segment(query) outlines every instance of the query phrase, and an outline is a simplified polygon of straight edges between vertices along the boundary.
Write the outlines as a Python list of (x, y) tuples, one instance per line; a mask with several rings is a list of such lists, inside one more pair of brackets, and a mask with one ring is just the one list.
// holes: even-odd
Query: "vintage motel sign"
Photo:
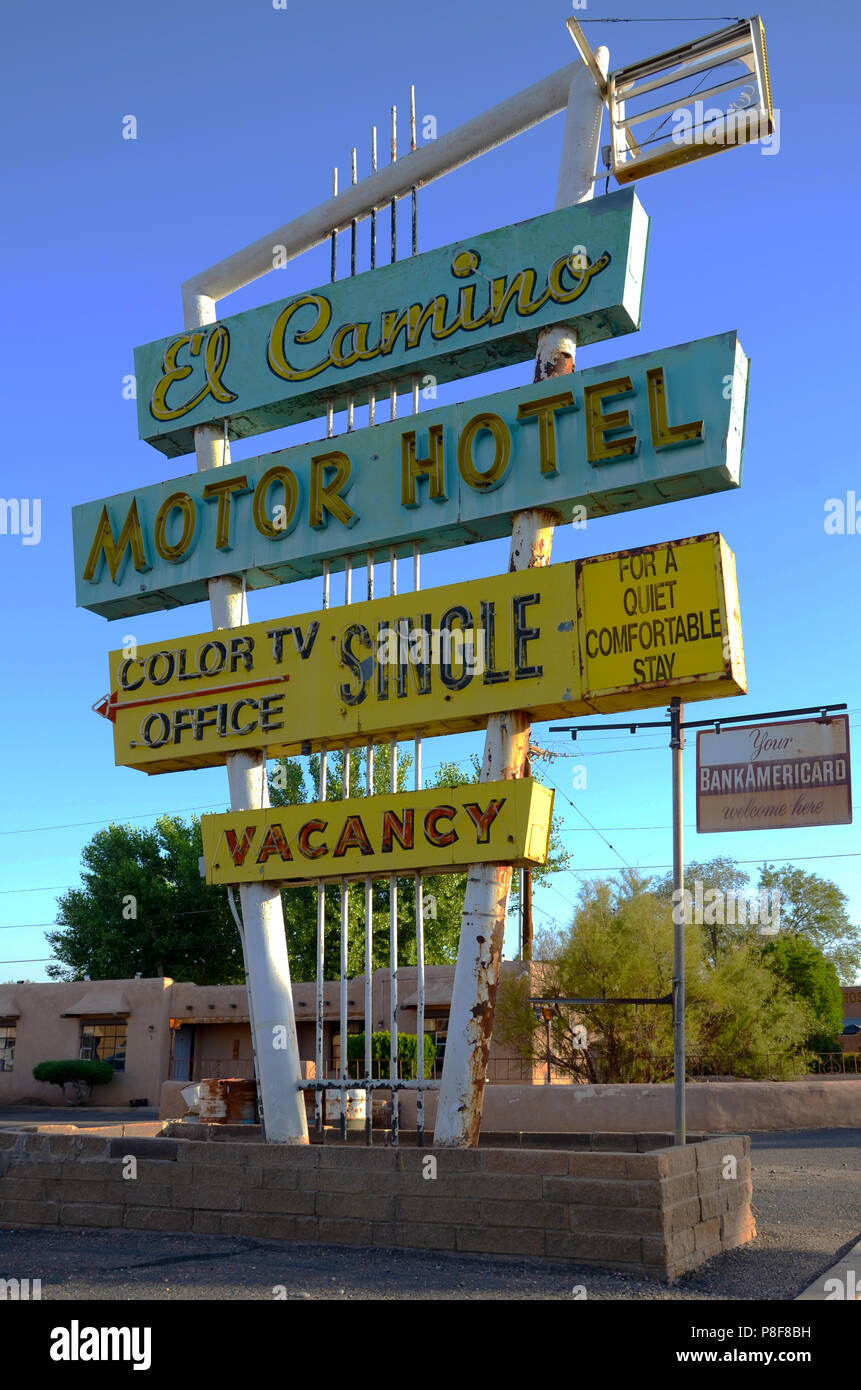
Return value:
[(682, 694), (685, 701), (718, 696), (724, 676), (730, 672), (742, 691), (746, 686), (734, 556), (719, 533), (640, 549), (594, 557), (578, 562), (577, 580), (580, 657), (584, 688), (594, 707), (609, 713), (638, 707), (631, 697), (640, 686), (662, 690), (664, 704), (669, 694)]
[(228, 418), (233, 439), (320, 416), (330, 400), (339, 411), (351, 396), (361, 405), (370, 386), (410, 385), (414, 376), (431, 372), (440, 383), (533, 357), (540, 329), (559, 323), (575, 325), (581, 346), (639, 328), (649, 219), (632, 190), (622, 190), (594, 202), (563, 208), (518, 224), (486, 233), (271, 304), (222, 319), (204, 329), (192, 329), (135, 349), (139, 435), (171, 458), (194, 449), (193, 426)]
[(111, 694), (106, 712), (114, 722), (116, 763), (155, 773), (218, 764), (233, 750), (265, 748), (270, 756), (362, 745), (408, 731), (432, 735), (482, 728), (490, 714), (528, 709), (536, 719), (662, 705), (673, 691), (695, 700), (746, 692), (733, 556), (719, 535), (708, 536), (443, 587), (141, 647), (132, 657), (119, 650), (110, 654)]
[(220, 884), (265, 881), (293, 883), (374, 875), (459, 872), (476, 863), (503, 862), (524, 868), (547, 862), (554, 793), (531, 779), (517, 779), (283, 807), (204, 816), (201, 823), (207, 882)]
[(697, 831), (705, 833), (852, 823), (849, 724), (847, 715), (726, 727), (719, 731), (699, 731), (697, 737)]
[(77, 603), (110, 619), (207, 599), (207, 581), (229, 569), (244, 572), (249, 589), (318, 575), (326, 561), (336, 571), (351, 552), (365, 560), (368, 549), (421, 546), (423, 552), (509, 535), (514, 514), (529, 507), (554, 508), (562, 522), (616, 512), (731, 488), (740, 484), (749, 362), (733, 332), (486, 396), (328, 439), (289, 448), (76, 507), (73, 516)]

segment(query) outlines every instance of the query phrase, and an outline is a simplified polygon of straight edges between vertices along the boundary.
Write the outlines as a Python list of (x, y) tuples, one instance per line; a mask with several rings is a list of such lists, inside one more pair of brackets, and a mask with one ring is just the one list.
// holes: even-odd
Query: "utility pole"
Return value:
[(672, 992), (673, 999), (674, 1085), (674, 1124), (676, 1145), (684, 1145), (686, 1141), (685, 1088), (685, 924), (683, 841), (682, 772), (684, 733), (682, 722), (683, 707), (679, 697), (673, 697), (670, 706), (670, 746), (672, 754), (673, 850), (673, 873), (674, 971)]

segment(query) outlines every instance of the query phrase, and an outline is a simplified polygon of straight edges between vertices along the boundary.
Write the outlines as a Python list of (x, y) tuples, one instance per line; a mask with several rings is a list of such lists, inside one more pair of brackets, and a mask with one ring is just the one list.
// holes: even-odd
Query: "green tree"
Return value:
[[(714, 910), (703, 912), (704, 921), (700, 923), (710, 964), (714, 967), (722, 955), (753, 935), (756, 930), (735, 920), (739, 913), (733, 911), (731, 922), (725, 906), (729, 899), (742, 900), (746, 898), (749, 875), (729, 857), (717, 857), (709, 861), (692, 861), (684, 867), (684, 887), (693, 896), (699, 883), (703, 899)], [(674, 890), (673, 874), (651, 880), (650, 890), (667, 903), (672, 903)], [(715, 893), (719, 894), (723, 910), (716, 910)]]
[(794, 997), (807, 1003), (813, 1013), (813, 1028), (804, 1045), (814, 1051), (840, 1050), (835, 1040), (843, 1028), (843, 999), (835, 964), (827, 959), (820, 948), (801, 935), (781, 935), (767, 940), (762, 949), (764, 963), (787, 984)]
[[(731, 1065), (743, 1072), (768, 1053), (776, 1070), (788, 1075), (804, 1064), (803, 1048), (813, 1017), (810, 1007), (793, 996), (785, 982), (764, 964), (757, 944), (743, 941), (711, 963), (705, 938), (693, 923), (685, 929), (686, 963), (686, 1030), (689, 1055), (701, 1072), (724, 1072)], [(553, 953), (539, 966), (539, 989), (543, 996), (664, 998), (671, 992), (673, 968), (673, 909), (664, 896), (650, 891), (648, 880), (632, 870), (623, 872), (618, 881), (594, 880), (584, 884), (570, 930), (542, 943)], [(668, 1005), (589, 1005), (558, 1009), (551, 1023), (551, 1055), (554, 1066), (587, 1081), (668, 1081), (673, 1071), (672, 1012)], [(531, 981), (525, 973), (513, 982), (501, 984), (496, 1019), (500, 1039), (517, 1047), (523, 1057), (538, 1061), (545, 1057), (545, 1025), (535, 1019), (528, 1002)], [(576, 1048), (576, 1025), (585, 1025), (590, 1043), (585, 1050)]]
[[(721, 893), (725, 909), (731, 897), (760, 906), (762, 892), (770, 893), (770, 906), (775, 906), (775, 890), (779, 897), (779, 934), (807, 939), (835, 964), (840, 980), (851, 983), (861, 966), (861, 926), (852, 924), (847, 911), (848, 897), (835, 883), (789, 865), (778, 868), (767, 863), (761, 867), (755, 893), (748, 889), (749, 875), (730, 857), (718, 857), (707, 862), (692, 861), (684, 866), (685, 889), (693, 895), (696, 883), (701, 883), (705, 904), (701, 926), (711, 964), (743, 942), (752, 943), (763, 938), (757, 918), (747, 911), (743, 922), (734, 919), (742, 914), (729, 910), (709, 911), (709, 891)], [(673, 896), (673, 876), (669, 874), (652, 880), (651, 891), (669, 903)]]
[(206, 885), (199, 875), (198, 860), (202, 852), (199, 820), (162, 816), (151, 829), (115, 824), (97, 832), (82, 851), (82, 888), (69, 890), (58, 901), (58, 930), (45, 933), (56, 959), (46, 967), (50, 979), (63, 980), (130, 978), (138, 972), (145, 977), (166, 976), (202, 984), (230, 984), (244, 982), (241, 946), (224, 889)]
[(821, 949), (826, 958), (834, 963), (840, 980), (846, 984), (852, 983), (861, 966), (861, 926), (852, 923), (847, 911), (848, 897), (835, 883), (789, 865), (779, 868), (766, 863), (760, 871), (759, 882), (761, 888), (778, 889), (780, 894), (780, 933), (805, 938)]

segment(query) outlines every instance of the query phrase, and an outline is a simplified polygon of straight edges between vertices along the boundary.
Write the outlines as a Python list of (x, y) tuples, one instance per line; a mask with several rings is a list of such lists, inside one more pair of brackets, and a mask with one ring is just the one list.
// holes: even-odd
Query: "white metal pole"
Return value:
[(587, 70), (580, 58), (396, 162), (390, 163), (368, 178), (278, 228), (191, 278), (183, 286), (184, 297), (190, 302), (201, 296), (224, 297), (272, 270), (273, 246), (280, 246), (289, 260), (325, 240), (335, 228), (344, 228), (401, 195), (429, 183), (526, 130), (571, 105), (571, 88)]
[[(239, 886), (244, 928), (249, 990), (253, 1000), (255, 1048), (267, 1142), (307, 1144), (308, 1134), (288, 956), (280, 891), (267, 885), (251, 883)], [(265, 752), (255, 749), (226, 755), (232, 811), (259, 809), (269, 804)], [(232, 575), (208, 581), (213, 628), (229, 629), (247, 622), (246, 600), (240, 578)], [(198, 472), (229, 463), (229, 446), (220, 426), (203, 424), (194, 430)], [(200, 327), (215, 321), (215, 301), (205, 296), (185, 297), (186, 328)]]
[[(478, 1141), (512, 870), (510, 866), (476, 866), (468, 875), (434, 1137), (435, 1146), (473, 1147)], [(556, 207), (587, 201), (593, 197), (593, 178), (598, 159), (603, 98), (590, 71), (582, 64), (572, 73)], [(529, 713), (517, 712), (489, 717), (480, 780), (509, 779), (523, 776), (528, 752), (530, 725)], [(549, 564), (555, 514), (537, 509), (520, 513), (514, 518), (509, 565), (510, 573)], [(556, 327), (540, 334), (535, 367), (536, 379), (573, 372), (576, 341), (573, 328)], [(605, 75), (609, 56), (606, 48), (599, 48), (594, 56)]]
[(686, 1141), (685, 970), (685, 927), (687, 915), (684, 900), (684, 885), (682, 775), (684, 736), (682, 723), (684, 707), (678, 697), (671, 700), (671, 736), (672, 766), (674, 919), (673, 1037), (674, 1043), (674, 1137), (676, 1145), (684, 1145)]

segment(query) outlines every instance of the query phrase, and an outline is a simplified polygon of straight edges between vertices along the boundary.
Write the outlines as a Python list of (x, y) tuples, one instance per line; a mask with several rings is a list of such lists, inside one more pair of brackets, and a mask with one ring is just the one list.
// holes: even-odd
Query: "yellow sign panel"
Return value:
[(421, 872), (436, 873), (462, 871), (472, 864), (500, 862), (522, 867), (546, 863), (554, 793), (530, 779), (449, 787), (202, 817), (203, 854), (208, 884), (272, 881), (297, 883), (330, 878), (352, 878)]
[[(484, 727), (489, 715), (522, 709), (541, 719), (660, 705), (669, 689), (684, 689), (686, 700), (745, 692), (732, 557), (718, 535), (682, 542), (391, 597), (112, 653), (109, 716), (114, 720), (116, 763), (156, 773), (219, 764), (230, 751), (265, 748), (269, 757), (366, 744), (408, 731), (433, 736)], [(629, 633), (627, 607), (651, 602), (648, 578), (641, 586), (625, 568), (636, 556), (655, 556), (655, 570), (662, 569), (660, 602), (669, 606), (677, 622), (649, 645), (642, 622)], [(639, 660), (654, 655), (654, 645), (671, 663), (659, 669)], [(628, 643), (619, 660), (605, 660), (604, 647)], [(700, 615), (702, 632), (689, 615)]]
[(579, 645), (584, 687), (592, 704), (603, 711), (622, 711), (656, 702), (636, 695), (659, 690), (662, 703), (669, 692), (682, 691), (686, 700), (716, 697), (746, 690), (734, 556), (720, 535), (714, 534), (586, 559), (578, 564)]

